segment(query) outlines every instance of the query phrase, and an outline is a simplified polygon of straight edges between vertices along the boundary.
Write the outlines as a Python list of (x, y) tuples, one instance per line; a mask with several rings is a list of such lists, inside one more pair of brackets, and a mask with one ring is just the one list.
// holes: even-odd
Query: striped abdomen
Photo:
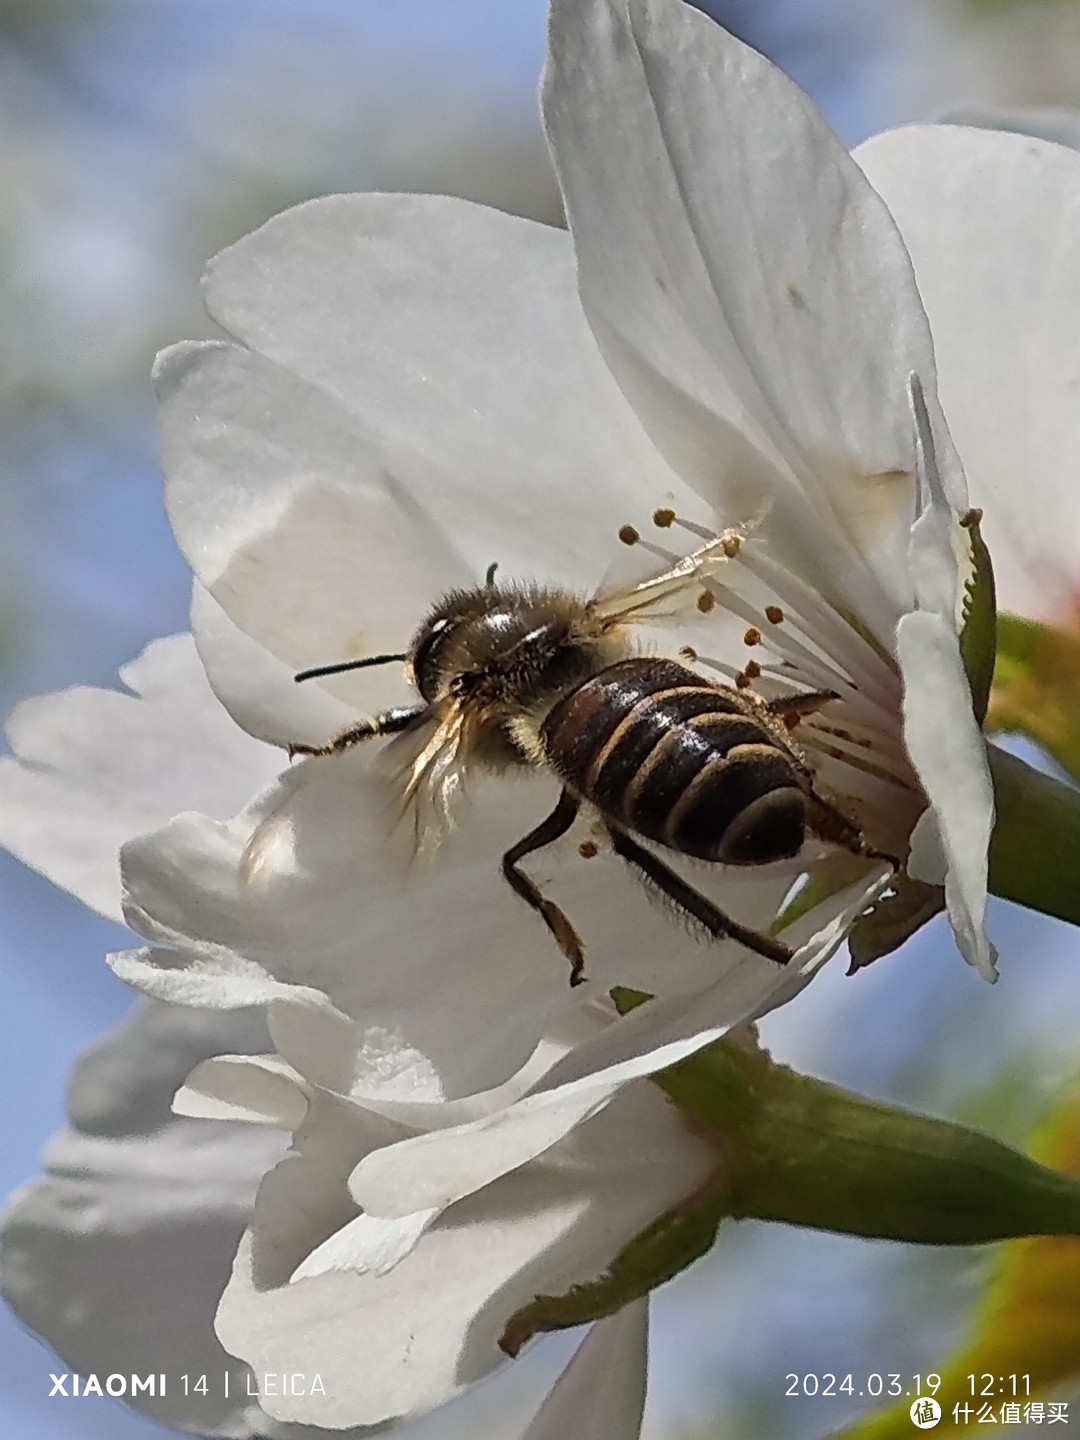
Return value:
[(687, 855), (728, 864), (759, 864), (796, 855), (805, 838), (806, 801), (795, 764), (748, 702), (735, 691), (710, 684), (674, 661), (638, 657), (611, 665), (572, 691), (549, 714), (539, 732), (547, 760), (571, 790), (621, 826)]

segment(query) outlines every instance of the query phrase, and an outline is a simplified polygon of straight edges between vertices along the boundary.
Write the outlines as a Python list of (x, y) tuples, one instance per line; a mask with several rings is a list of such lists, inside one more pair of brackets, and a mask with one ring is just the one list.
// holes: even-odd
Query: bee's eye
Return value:
[(441, 672), (440, 652), (451, 627), (449, 619), (440, 617), (421, 633), (412, 652), (411, 663), (415, 683), (421, 695), (426, 701), (431, 702), (437, 694)]

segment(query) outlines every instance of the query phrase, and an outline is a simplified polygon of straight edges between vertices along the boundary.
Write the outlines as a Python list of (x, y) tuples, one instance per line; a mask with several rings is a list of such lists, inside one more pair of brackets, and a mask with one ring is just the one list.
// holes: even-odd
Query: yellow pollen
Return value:
[(704, 614), (710, 613), (715, 606), (715, 597), (711, 592), (706, 590), (701, 593), (698, 598), (696, 604), (699, 611)]
[(743, 641), (748, 646), (755, 646), (761, 643), (762, 639), (761, 631), (756, 626), (749, 626), (744, 634)]
[(671, 527), (675, 520), (676, 516), (673, 509), (664, 507), (666, 508), (658, 508), (653, 515), (653, 522), (656, 527), (664, 529)]
[(590, 840), (586, 840), (580, 843), (578, 848), (580, 856), (585, 859), (591, 859), (596, 857), (599, 852), (597, 844)]
[(625, 524), (618, 530), (618, 537), (621, 542), (629, 546), (635, 545), (640, 539), (640, 535), (636, 528), (629, 524)]
[(770, 623), (775, 624), (780, 624), (784, 618), (784, 612), (779, 606), (771, 605), (765, 606), (765, 614)]

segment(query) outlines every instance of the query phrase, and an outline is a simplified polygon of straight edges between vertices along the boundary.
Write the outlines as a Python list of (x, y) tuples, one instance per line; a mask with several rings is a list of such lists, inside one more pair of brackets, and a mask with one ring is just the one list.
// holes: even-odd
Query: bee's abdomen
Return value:
[(549, 763), (576, 793), (621, 825), (680, 852), (708, 860), (734, 864), (758, 864), (795, 855), (805, 839), (806, 801), (791, 759), (776, 745), (764, 724), (747, 711), (737, 697), (672, 661), (640, 658), (613, 664), (578, 687), (555, 706), (542, 725), (541, 740)]

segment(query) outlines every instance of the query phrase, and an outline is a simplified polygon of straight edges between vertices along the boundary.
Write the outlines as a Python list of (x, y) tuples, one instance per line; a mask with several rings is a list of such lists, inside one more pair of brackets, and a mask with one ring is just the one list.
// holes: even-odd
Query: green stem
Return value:
[(1080, 790), (1042, 772), (990, 743), (988, 751), (994, 784), (997, 818), (990, 848), (989, 887), (991, 893), (1054, 917), (1080, 924)]

